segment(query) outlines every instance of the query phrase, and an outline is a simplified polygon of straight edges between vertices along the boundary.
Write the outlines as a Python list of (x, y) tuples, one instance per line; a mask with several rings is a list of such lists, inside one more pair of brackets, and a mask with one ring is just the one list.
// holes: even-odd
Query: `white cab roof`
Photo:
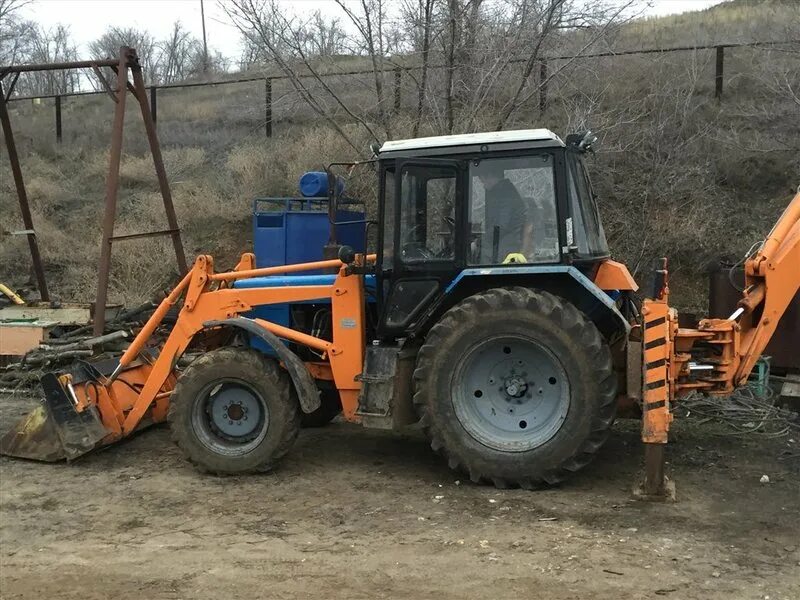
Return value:
[(547, 142), (556, 146), (564, 146), (562, 140), (554, 133), (547, 129), (528, 129), (522, 130), (502, 131), (438, 136), (389, 141), (385, 142), (380, 149), (380, 153), (387, 152), (413, 150), (442, 147), (489, 144), (511, 142)]

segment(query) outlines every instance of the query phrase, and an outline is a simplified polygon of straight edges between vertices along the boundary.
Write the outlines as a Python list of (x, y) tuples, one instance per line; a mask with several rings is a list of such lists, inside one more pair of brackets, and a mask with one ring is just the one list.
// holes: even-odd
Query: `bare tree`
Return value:
[(415, 138), (418, 134), (423, 111), (427, 86), (431, 52), (433, 17), (435, 0), (417, 0), (405, 4), (402, 15), (404, 20), (412, 25), (410, 42), (413, 55), (418, 56), (420, 63), (420, 76), (417, 82), (417, 102), (411, 135)]
[[(63, 25), (58, 25), (50, 30), (33, 26), (28, 27), (26, 31), (26, 43), (23, 57), (25, 62), (38, 63), (63, 62), (77, 60), (77, 52), (76, 47), (71, 38), (69, 28)], [(50, 95), (74, 92), (79, 88), (80, 81), (79, 74), (72, 70), (59, 70), (55, 71), (38, 71), (22, 73), (14, 90), (21, 95)]]
[(343, 54), (346, 50), (346, 35), (339, 18), (335, 17), (328, 19), (319, 11), (315, 11), (310, 20), (302, 29), (305, 40), (306, 52), (309, 56), (332, 57)]
[(373, 139), (378, 140), (377, 136), (368, 123), (349, 108), (327, 83), (321, 73), (312, 63), (313, 58), (306, 53), (303, 28), (294, 18), (286, 16), (275, 0), (233, 0), (223, 6), (227, 13), (246, 39), (261, 49), (285, 75), (287, 79), (303, 101), (319, 116), (326, 120), (348, 144), (356, 150), (361, 150), (351, 137), (347, 134), (338, 120), (312, 90), (306, 82), (310, 79), (319, 84), (327, 95), (352, 119), (364, 127), (370, 134)]
[(168, 38), (157, 44), (158, 52), (157, 61), (158, 67), (157, 71), (159, 83), (166, 84), (183, 80), (193, 74), (190, 70), (195, 66), (192, 62), (200, 52), (200, 72), (202, 72), (204, 60), (202, 43), (184, 29), (181, 21), (176, 21)]
[(340, 89), (334, 89), (323, 74), (340, 71), (335, 60), (307, 45), (308, 23), (289, 15), (276, 0), (231, 0), (228, 13), (252, 48), (251, 54), (265, 56), (283, 72), (304, 101), (315, 111), (341, 130), (341, 112), (363, 128), (372, 138), (393, 137), (397, 118), (409, 119), (393, 110), (390, 91), (385, 82), (385, 75), (397, 66), (402, 67), (416, 86), (416, 104), (411, 116), (411, 134), (469, 132), (479, 127), (501, 129), (527, 113), (532, 96), (571, 63), (567, 60), (550, 66), (546, 81), (537, 81), (538, 67), (548, 54), (567, 49), (577, 56), (582, 56), (631, 15), (628, 9), (639, 0), (406, 0), (398, 9), (385, 0), (335, 0), (353, 32), (345, 42), (351, 53), (368, 60), (372, 82), (368, 90), (374, 100), (368, 113), (349, 105)]
[(335, 0), (357, 30), (360, 36), (356, 41), (360, 46), (359, 50), (367, 55), (371, 61), (375, 87), (377, 116), (379, 122), (386, 132), (387, 136), (392, 137), (389, 111), (386, 105), (387, 100), (383, 82), (386, 60), (386, 39), (385, 35), (386, 7), (383, 0), (360, 0), (358, 10), (352, 8), (343, 0)]
[(122, 28), (112, 26), (100, 37), (89, 44), (89, 50), (92, 57), (98, 59), (104, 59), (115, 58), (119, 56), (119, 50), (121, 46), (128, 46), (135, 49), (144, 70), (144, 76), (147, 83), (159, 82), (158, 63), (158, 47), (155, 39), (150, 33), (132, 27)]
[(14, 64), (24, 59), (31, 31), (35, 28), (34, 24), (19, 17), (19, 9), (28, 4), (31, 0), (0, 0), (0, 64)]

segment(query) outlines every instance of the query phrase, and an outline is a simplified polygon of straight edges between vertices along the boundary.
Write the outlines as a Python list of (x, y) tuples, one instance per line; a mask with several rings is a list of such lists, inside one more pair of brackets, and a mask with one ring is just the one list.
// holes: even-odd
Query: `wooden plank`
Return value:
[(50, 321), (40, 321), (33, 323), (10, 323), (0, 324), (0, 356), (21, 356), (25, 354), (29, 351), (39, 346), (40, 342), (46, 340), (49, 336), (49, 331), (59, 323)]
[[(83, 326), (91, 322), (92, 317), (90, 305), (85, 303), (64, 303), (57, 307), (53, 307), (48, 303), (12, 306), (0, 308), (0, 323), (4, 322), (24, 320), (54, 321), (62, 325)], [(112, 320), (119, 314), (123, 307), (121, 304), (107, 305), (105, 314), (106, 320)]]

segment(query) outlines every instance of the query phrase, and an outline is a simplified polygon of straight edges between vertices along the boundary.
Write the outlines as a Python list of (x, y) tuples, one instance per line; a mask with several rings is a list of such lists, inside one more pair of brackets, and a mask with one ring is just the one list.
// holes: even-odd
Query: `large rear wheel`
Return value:
[(254, 350), (230, 347), (208, 352), (193, 362), (180, 377), (170, 398), (168, 419), (173, 439), (191, 462), (206, 471), (218, 474), (236, 474), (270, 470), (290, 449), (299, 432), (300, 424), (299, 406), (288, 374), (273, 360)]
[(524, 288), (492, 289), (469, 297), (448, 311), (430, 331), (419, 353), (415, 374), (415, 401), (433, 448), (446, 456), (451, 467), (467, 472), (473, 481), (489, 481), (500, 487), (516, 486), (533, 487), (542, 483), (554, 484), (586, 465), (605, 440), (614, 419), (616, 383), (610, 351), (596, 327), (570, 303), (551, 294)]

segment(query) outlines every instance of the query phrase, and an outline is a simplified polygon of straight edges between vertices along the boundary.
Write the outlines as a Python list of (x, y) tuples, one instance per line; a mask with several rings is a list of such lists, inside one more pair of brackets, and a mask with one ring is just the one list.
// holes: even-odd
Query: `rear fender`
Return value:
[(245, 331), (249, 334), (257, 336), (272, 348), (280, 359), (290, 376), (298, 396), (301, 408), (304, 413), (310, 413), (319, 408), (321, 403), (318, 389), (303, 361), (295, 354), (274, 334), (267, 330), (251, 319), (243, 317), (235, 317), (228, 319), (207, 321), (203, 323), (204, 328), (225, 327), (234, 327)]
[(535, 288), (550, 292), (569, 300), (594, 323), (608, 341), (621, 336), (626, 337), (631, 328), (630, 324), (620, 312), (612, 298), (575, 267), (568, 265), (516, 265), (512, 267), (469, 268), (464, 270), (447, 286), (446, 295), (460, 299), (483, 289), (515, 285)]

